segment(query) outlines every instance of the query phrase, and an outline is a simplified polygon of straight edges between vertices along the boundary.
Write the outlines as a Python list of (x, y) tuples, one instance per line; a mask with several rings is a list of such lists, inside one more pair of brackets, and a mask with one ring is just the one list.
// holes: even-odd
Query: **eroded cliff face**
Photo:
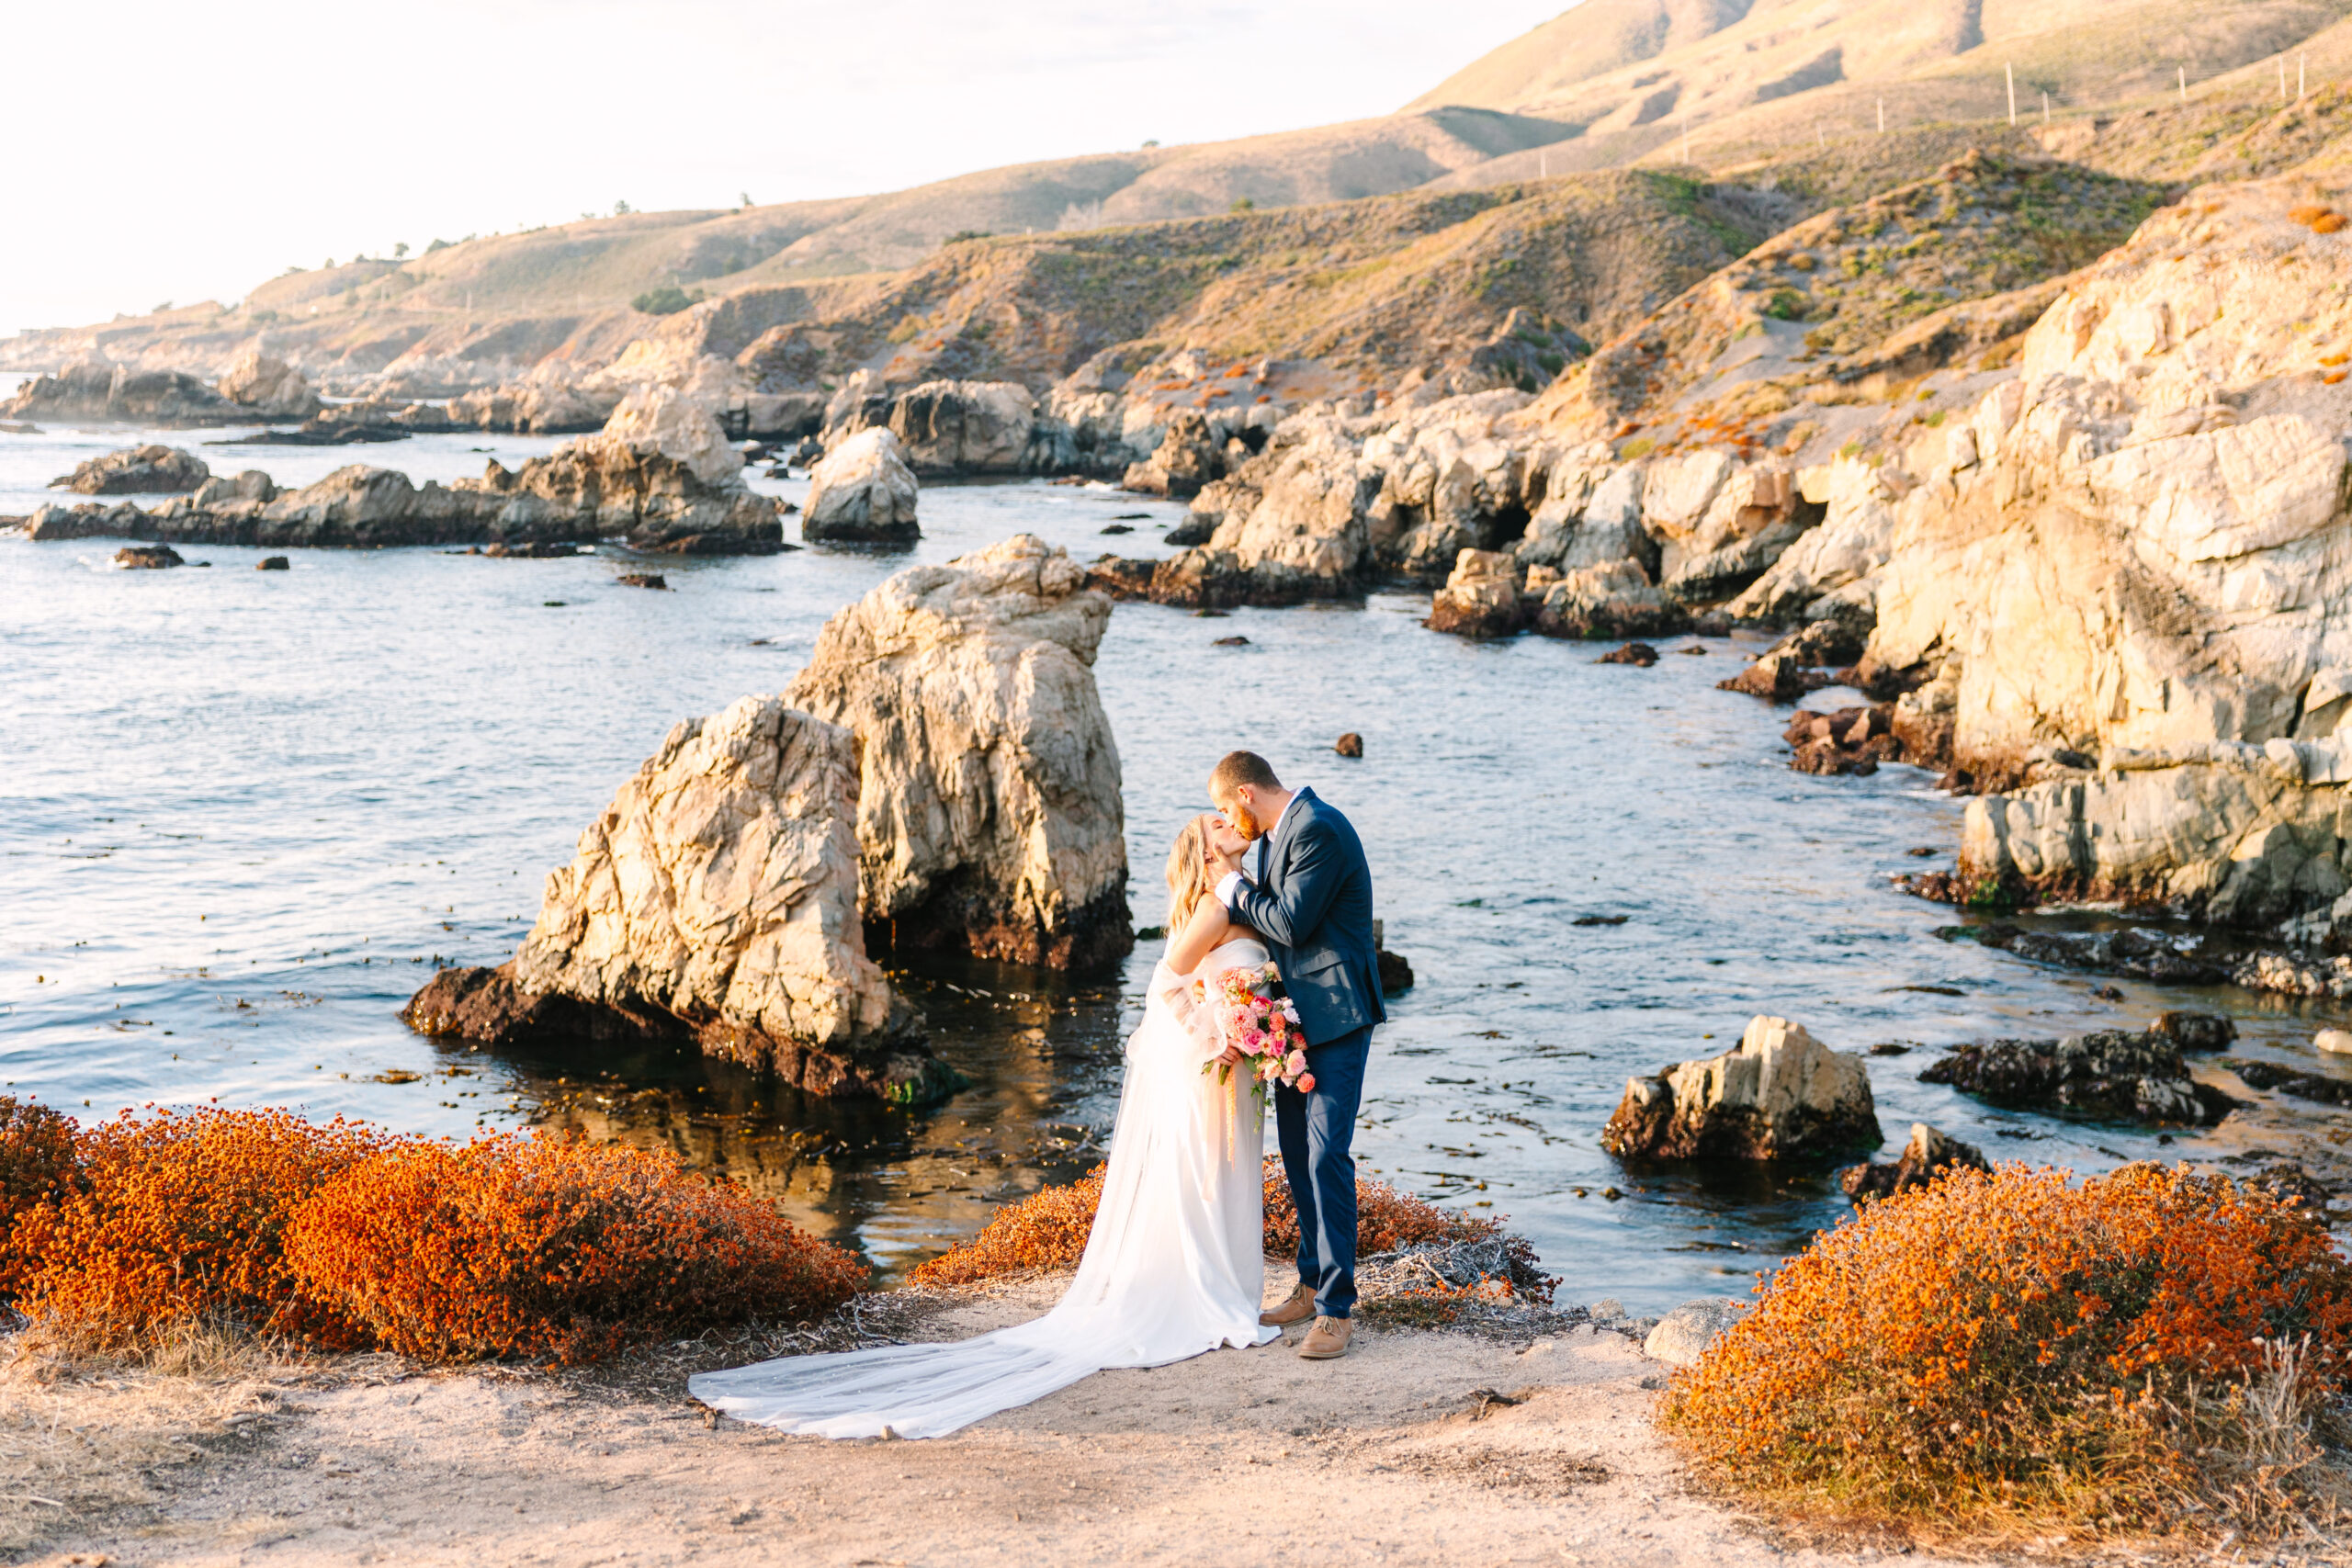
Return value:
[(2185, 913), (2250, 926), (2323, 909), (2343, 892), (2346, 833), (2338, 822), (2352, 752), (2352, 553), (2346, 492), (2352, 400), (2340, 386), (2352, 348), (2352, 249), (2340, 211), (2352, 206), (2346, 181), (2300, 177), (2202, 188), (2153, 218), (2132, 243), (2088, 269), (2028, 334), (2018, 378), (1996, 387), (1945, 434), (1945, 457), (1896, 507), (1865, 668), (1933, 679), (1905, 705), (1948, 728), (1952, 760), (1984, 778), (2029, 787), (1971, 803), (1962, 871), (2047, 890), (2169, 902)]
[(1091, 670), (1112, 601), (1085, 586), (1086, 572), (1064, 553), (1025, 534), (944, 565), (917, 566), (895, 574), (828, 622), (786, 701), (857, 733), (862, 753), (857, 832), (867, 930), (899, 948), (953, 947), (982, 956), (1066, 968), (1093, 966), (1132, 948), (1119, 759)]
[(406, 1015), (418, 1029), (495, 1044), (689, 1034), (707, 1052), (766, 1070), (811, 1093), (925, 1100), (953, 1089), (956, 1076), (921, 1046), (921, 1023), (865, 953), (858, 905), (858, 748), (850, 732), (771, 698), (746, 697), (716, 716), (681, 722), (581, 836), (572, 863), (549, 876), (537, 919), (514, 961), (500, 969), (447, 971), (413, 999)]

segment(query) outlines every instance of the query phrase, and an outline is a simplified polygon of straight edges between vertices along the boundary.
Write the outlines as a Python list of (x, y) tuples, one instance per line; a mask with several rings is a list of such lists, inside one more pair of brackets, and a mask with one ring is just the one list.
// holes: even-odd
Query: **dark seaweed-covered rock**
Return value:
[(2140, 978), (2172, 986), (2220, 984), (2229, 977), (2224, 964), (2205, 955), (2202, 936), (2177, 935), (2135, 927), (2091, 932), (2070, 932), (2030, 930), (2008, 921), (1994, 921), (1980, 925), (1943, 928), (1935, 934), (1947, 940), (1972, 940), (2030, 960), (2074, 969)]
[(1962, 1046), (1920, 1073), (1920, 1081), (1949, 1085), (1997, 1106), (2164, 1124), (2209, 1125), (2219, 1122), (2236, 1102), (2188, 1078), (2177, 1043), (2154, 1032), (2103, 1031), (2051, 1040), (2001, 1039)]
[(2224, 1058), (2219, 1064), (2231, 1069), (2249, 1087), (2261, 1090), (2289, 1093), (2298, 1097), (2336, 1106), (2352, 1106), (2352, 1081), (2310, 1073), (2264, 1061)]
[(2216, 1051), (2225, 1048), (2238, 1034), (2234, 1021), (2225, 1016), (2189, 1010), (2168, 1010), (2159, 1015), (2150, 1025), (2151, 1032), (2169, 1039), (2185, 1054)]
[(1935, 1175), (1949, 1168), (1989, 1169), (1981, 1148), (1951, 1138), (1925, 1122), (1916, 1122), (1902, 1155), (1894, 1163), (1871, 1162), (1848, 1168), (1839, 1175), (1840, 1187), (1857, 1204), (1928, 1184)]

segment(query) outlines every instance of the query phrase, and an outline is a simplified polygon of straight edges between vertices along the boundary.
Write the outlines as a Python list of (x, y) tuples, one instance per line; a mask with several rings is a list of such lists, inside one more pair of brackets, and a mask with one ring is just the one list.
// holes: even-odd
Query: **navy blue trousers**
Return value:
[(1316, 1089), (1306, 1094), (1283, 1084), (1274, 1090), (1277, 1138), (1300, 1224), (1298, 1272), (1301, 1282), (1313, 1288), (1317, 1314), (1347, 1319), (1357, 1296), (1354, 1275), (1358, 1219), (1351, 1135), (1358, 1112), (1372, 1031), (1369, 1025), (1306, 1050)]

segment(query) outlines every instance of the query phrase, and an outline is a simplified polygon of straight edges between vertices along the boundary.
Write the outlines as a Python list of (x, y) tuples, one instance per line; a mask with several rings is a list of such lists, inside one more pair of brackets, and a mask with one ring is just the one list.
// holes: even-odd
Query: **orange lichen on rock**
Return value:
[(1724, 1479), (1811, 1506), (1944, 1521), (2041, 1521), (2187, 1530), (2264, 1528), (2300, 1505), (2295, 1487), (2326, 1483), (2328, 1465), (2255, 1462), (2307, 1441), (2302, 1420), (2343, 1393), (2352, 1369), (2352, 1266), (2334, 1250), (2324, 1223), (2265, 1187), (2135, 1165), (2076, 1186), (2062, 1172), (2009, 1166), (1992, 1172), (1960, 1171), (1869, 1207), (1816, 1240), (1759, 1290), (1759, 1302), (1696, 1363), (1675, 1375), (1662, 1412), (1665, 1424)]

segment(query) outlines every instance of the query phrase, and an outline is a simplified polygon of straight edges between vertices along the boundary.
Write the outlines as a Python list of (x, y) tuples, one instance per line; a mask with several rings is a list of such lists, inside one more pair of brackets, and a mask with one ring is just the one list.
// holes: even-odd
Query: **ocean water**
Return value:
[[(674, 1150), (741, 1179), (894, 1273), (976, 1230), (1000, 1204), (1097, 1161), (1154, 942), (1116, 974), (1071, 979), (976, 963), (942, 963), (900, 976), (973, 1089), (930, 1112), (812, 1102), (686, 1052), (481, 1054), (418, 1038), (396, 1013), (437, 963), (495, 964), (512, 954), (577, 833), (676, 721), (787, 683), (826, 616), (910, 560), (936, 560), (1026, 529), (1079, 553), (1150, 553), (1181, 508), (1091, 487), (1028, 482), (929, 487), (921, 547), (904, 555), (810, 549), (762, 559), (658, 561), (670, 592), (618, 587), (625, 554), (509, 561), (424, 549), (295, 552), (288, 573), (255, 573), (256, 550), (201, 547), (179, 571), (112, 570), (110, 541), (0, 542), (0, 1083), (88, 1119), (149, 1104), (279, 1104), (454, 1137), (544, 1123)], [(2248, 1050), (2314, 1066), (2308, 1037), (2334, 1010), (2122, 983), (2124, 996), (1934, 933), (1957, 917), (1891, 889), (1894, 873), (1947, 863), (1961, 809), (1913, 769), (1821, 780), (1785, 768), (1781, 712), (1714, 688), (1758, 643), (1675, 638), (1655, 669), (1597, 664), (1598, 647), (1531, 638), (1477, 646), (1425, 631), (1426, 595), (1378, 592), (1364, 603), (1203, 617), (1150, 604), (1117, 608), (1096, 670), (1122, 753), (1136, 923), (1161, 922), (1163, 856), (1216, 755), (1247, 744), (1351, 814), (1369, 846), (1387, 941), (1418, 972), (1376, 1039), (1357, 1152), (1382, 1178), (1524, 1231), (1577, 1301), (1611, 1295), (1653, 1312), (1702, 1292), (1732, 1291), (1847, 1211), (1826, 1173), (1624, 1168), (1597, 1145), (1627, 1075), (1730, 1047), (1752, 1014), (1792, 1017), (1837, 1047), (1911, 1044), (1869, 1063), (1891, 1149), (1922, 1119), (2003, 1156), (2095, 1171), (2128, 1158), (2195, 1153), (2198, 1140), (1992, 1111), (1915, 1077), (1939, 1044), (2140, 1021), (2167, 1005), (2237, 1011)], [(432, 437), (363, 449), (198, 448), (218, 470), (257, 466), (293, 484), (359, 460), (445, 479), (552, 446), (531, 438)], [(0, 513), (26, 512), (77, 457), (147, 437), (187, 445), (204, 434), (109, 431), (0, 437)], [(1361, 761), (1330, 750), (1345, 730), (1364, 736)]]

